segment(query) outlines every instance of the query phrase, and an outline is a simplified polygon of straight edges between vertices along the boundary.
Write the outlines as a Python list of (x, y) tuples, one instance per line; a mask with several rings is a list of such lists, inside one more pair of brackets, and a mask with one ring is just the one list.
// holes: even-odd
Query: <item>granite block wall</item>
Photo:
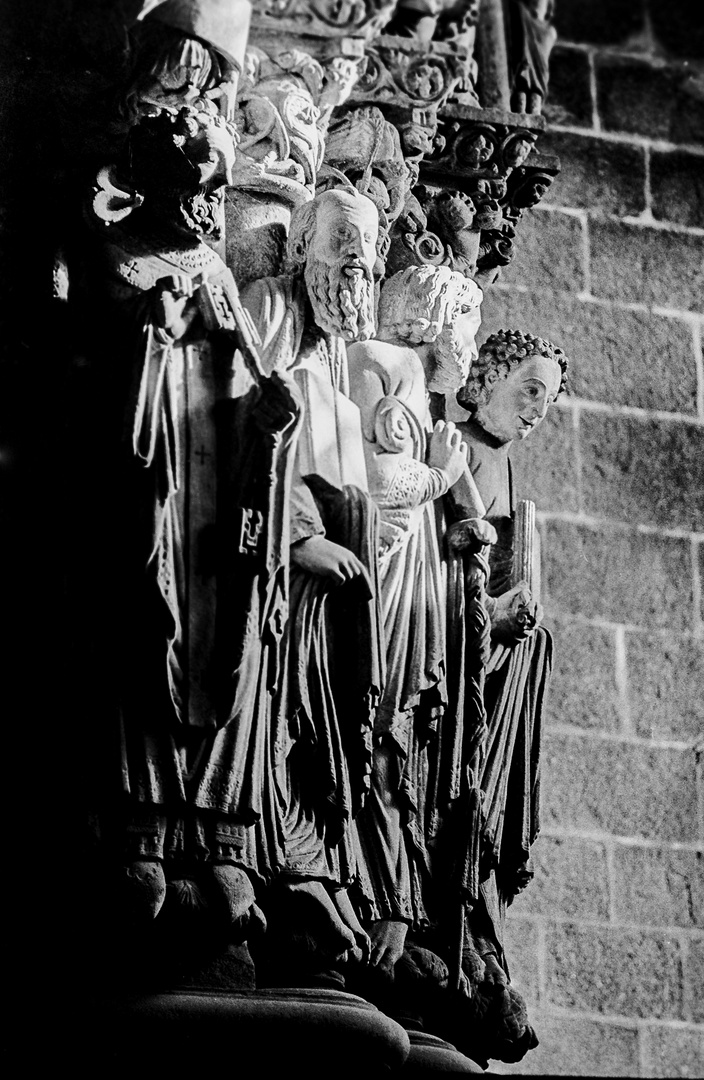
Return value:
[(518, 493), (537, 502), (543, 544), (546, 621), (556, 636), (557, 662), (544, 740), (542, 834), (535, 848), (536, 879), (509, 911), (507, 946), (514, 980), (530, 1001), (541, 1046), (518, 1065), (493, 1067), (496, 1073), (704, 1077), (704, 629), (702, 601), (704, 563), (704, 5), (633, 0), (559, 0), (556, 19), (561, 41), (554, 53), (544, 149), (561, 156), (563, 171), (542, 206), (525, 215), (515, 261), (486, 296), (484, 332), (513, 325), (552, 338), (572, 359), (571, 388), (536, 435), (513, 451)]

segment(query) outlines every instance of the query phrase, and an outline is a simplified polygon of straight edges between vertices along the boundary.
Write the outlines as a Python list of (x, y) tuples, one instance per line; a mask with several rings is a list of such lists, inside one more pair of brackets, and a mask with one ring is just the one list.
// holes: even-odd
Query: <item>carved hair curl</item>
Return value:
[(445, 326), (451, 324), (459, 307), (464, 304), (473, 307), (480, 307), (483, 292), (474, 281), (445, 266), (422, 265), (409, 267), (396, 273), (383, 285), (380, 296), (378, 317), (379, 327), (411, 345), (434, 342)]
[(466, 384), (457, 392), (456, 399), (459, 405), (470, 413), (474, 413), (478, 406), (486, 404), (489, 400), (495, 385), (499, 380), (507, 378), (513, 369), (525, 360), (538, 356), (556, 361), (562, 371), (558, 395), (567, 387), (568, 358), (563, 350), (546, 339), (516, 330), (501, 329), (489, 337), (480, 348), (477, 360), (473, 363)]

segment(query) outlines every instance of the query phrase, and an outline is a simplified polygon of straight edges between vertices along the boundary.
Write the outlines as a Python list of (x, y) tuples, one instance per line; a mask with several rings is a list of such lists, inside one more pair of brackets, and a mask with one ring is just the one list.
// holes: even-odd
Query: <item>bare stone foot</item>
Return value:
[(284, 886), (285, 891), (290, 892), (300, 900), (307, 901), (311, 924), (314, 928), (313, 937), (325, 951), (332, 953), (336, 959), (343, 957), (348, 951), (356, 948), (355, 934), (342, 920), (330, 896), (322, 882), (311, 880), (309, 881), (289, 881)]
[(138, 917), (145, 918), (155, 918), (163, 905), (166, 894), (166, 882), (162, 864), (156, 861), (134, 860), (125, 867), (125, 881), (128, 891), (128, 904), (133, 914)]
[(255, 902), (254, 890), (250, 880), (245, 871), (229, 864), (212, 865), (212, 877), (220, 897), (225, 901), (230, 920), (233, 925), (239, 924)]
[(355, 938), (356, 946), (350, 958), (358, 962), (365, 962), (369, 960), (371, 949), (371, 940), (359, 921), (346, 889), (338, 889), (333, 891), (332, 900), (343, 922), (352, 932)]
[(373, 925), (371, 931), (371, 941), (372, 947), (370, 964), (392, 978), (396, 962), (402, 957), (408, 927), (407, 923), (401, 921), (385, 920), (378, 920)]

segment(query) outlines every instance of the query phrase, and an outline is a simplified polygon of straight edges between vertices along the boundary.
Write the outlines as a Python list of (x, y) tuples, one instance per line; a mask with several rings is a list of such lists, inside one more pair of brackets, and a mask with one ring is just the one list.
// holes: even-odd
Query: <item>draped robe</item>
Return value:
[(303, 280), (283, 277), (256, 280), (243, 292), (243, 301), (262, 337), (262, 359), (266, 372), (281, 371), (294, 380), (302, 399), (303, 418), (296, 448), (290, 503), (290, 543), (321, 534), (354, 552), (365, 566), (372, 588), (371, 598), (355, 581), (333, 588), (324, 577), (290, 566), (290, 614), (286, 637), (285, 673), (276, 703), (272, 746), (280, 870), (293, 877), (321, 879), (343, 887), (358, 880), (354, 816), (363, 803), (370, 783), (372, 723), (382, 685), (384, 664), (378, 603), (377, 539), (378, 515), (368, 495), (358, 411), (347, 395), (347, 360), (343, 341), (313, 326)]
[(428, 922), (423, 895), (429, 864), (426, 835), (428, 751), (445, 703), (445, 666), (444, 596), (434, 502), (447, 488), (443, 473), (425, 464), (430, 419), (424, 371), (420, 359), (412, 349), (378, 341), (349, 347), (350, 393), (361, 409), (370, 492), (381, 512), (380, 582), (386, 652), (386, 683), (374, 727), (375, 759), (370, 800), (358, 820), (364, 865), (374, 899), (373, 918), (403, 920), (418, 928)]
[[(140, 854), (208, 857), (223, 840), (245, 867), (266, 877), (273, 856), (248, 828), (265, 815), (272, 688), (278, 680), (282, 632), (287, 610), (287, 505), (299, 411), (295, 393), (247, 371), (235, 335), (208, 328), (199, 313), (183, 336), (176, 339), (159, 324), (161, 290), (177, 277), (177, 295), (190, 284), (195, 299), (205, 284), (226, 302), (236, 289), (230, 273), (215, 252), (203, 243), (167, 251), (115, 227), (99, 251), (100, 278), (112, 299), (120, 346), (131, 342), (133, 379), (127, 398), (123, 451), (117, 471), (113, 568), (116, 582), (112, 634), (115, 644), (114, 676), (121, 729), (121, 787), (131, 809), (131, 832), (151, 834)], [(275, 397), (279, 411), (274, 423), (258, 418), (263, 399)]]

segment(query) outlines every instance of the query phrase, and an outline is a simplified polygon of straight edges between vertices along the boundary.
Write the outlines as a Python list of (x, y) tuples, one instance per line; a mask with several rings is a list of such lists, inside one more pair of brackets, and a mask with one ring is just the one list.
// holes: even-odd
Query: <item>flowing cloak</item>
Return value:
[(354, 582), (333, 589), (324, 578), (290, 567), (290, 616), (287, 630), (285, 672), (276, 703), (272, 746), (276, 793), (280, 869), (293, 875), (326, 879), (346, 886), (358, 877), (353, 818), (366, 798), (371, 770), (373, 717), (382, 687), (384, 662), (378, 601), (378, 514), (367, 493), (358, 411), (347, 396), (347, 369), (344, 342), (315, 329), (305, 330), (312, 318), (302, 280), (280, 277), (256, 280), (243, 292), (243, 301), (262, 337), (262, 362), (266, 372), (284, 372), (295, 381), (303, 402), (303, 418), (296, 450), (290, 505), (290, 543), (321, 534), (354, 552), (367, 569), (373, 595)]
[[(270, 722), (270, 689), (276, 682), (281, 638), (287, 610), (287, 493), (290, 488), (295, 437), (300, 413), (295, 392), (264, 378), (259, 381), (246, 370), (235, 334), (208, 330), (199, 316), (184, 337), (175, 341), (157, 324), (160, 290), (176, 275), (180, 291), (190, 283), (196, 301), (204, 285), (223, 298), (236, 287), (222, 260), (205, 243), (182, 250), (156, 252), (136, 236), (113, 229), (98, 253), (100, 274), (115, 305), (116, 323), (131, 323), (133, 382), (127, 393), (126, 428), (116, 504), (116, 682), (121, 715), (122, 791), (141, 807), (198, 808), (247, 825), (261, 818)], [(274, 397), (279, 407), (274, 423), (260, 420), (261, 405)]]
[[(530, 638), (512, 645), (493, 643), (486, 666), (484, 692), (486, 724), (464, 733), (469, 746), (475, 746), (478, 734), (484, 745), (477, 767), (482, 799), (483, 832), (481, 850), (476, 850), (471, 877), (466, 877), (466, 899), (478, 900), (477, 884), (502, 952), (503, 915), (507, 905), (532, 876), (528, 868), (530, 849), (539, 832), (541, 722), (552, 665), (552, 638), (544, 628), (538, 627)], [(499, 538), (490, 555), (491, 575), (488, 588), (489, 596), (498, 596), (511, 587), (513, 555), (512, 540), (514, 505), (508, 446), (500, 444), (471, 420), (458, 425), (470, 450), (470, 468), (486, 510), (486, 517), (495, 527)], [(477, 710), (465, 702), (464, 721), (471, 726), (477, 724)], [(450, 606), (449, 617), (456, 620), (456, 614)], [(455, 624), (453, 634), (458, 635), (462, 629)]]
[(370, 493), (382, 512), (381, 593), (386, 654), (386, 681), (374, 728), (376, 751), (372, 795), (358, 822), (365, 865), (374, 896), (374, 918), (404, 919), (419, 927), (427, 921), (421, 883), (429, 864), (425, 840), (426, 793), (428, 777), (428, 744), (432, 740), (445, 702), (445, 660), (444, 593), (433, 500), (446, 490), (442, 474), (425, 463), (430, 422), (424, 371), (416, 352), (408, 348), (378, 342), (350, 346), (350, 394), (361, 410)]

